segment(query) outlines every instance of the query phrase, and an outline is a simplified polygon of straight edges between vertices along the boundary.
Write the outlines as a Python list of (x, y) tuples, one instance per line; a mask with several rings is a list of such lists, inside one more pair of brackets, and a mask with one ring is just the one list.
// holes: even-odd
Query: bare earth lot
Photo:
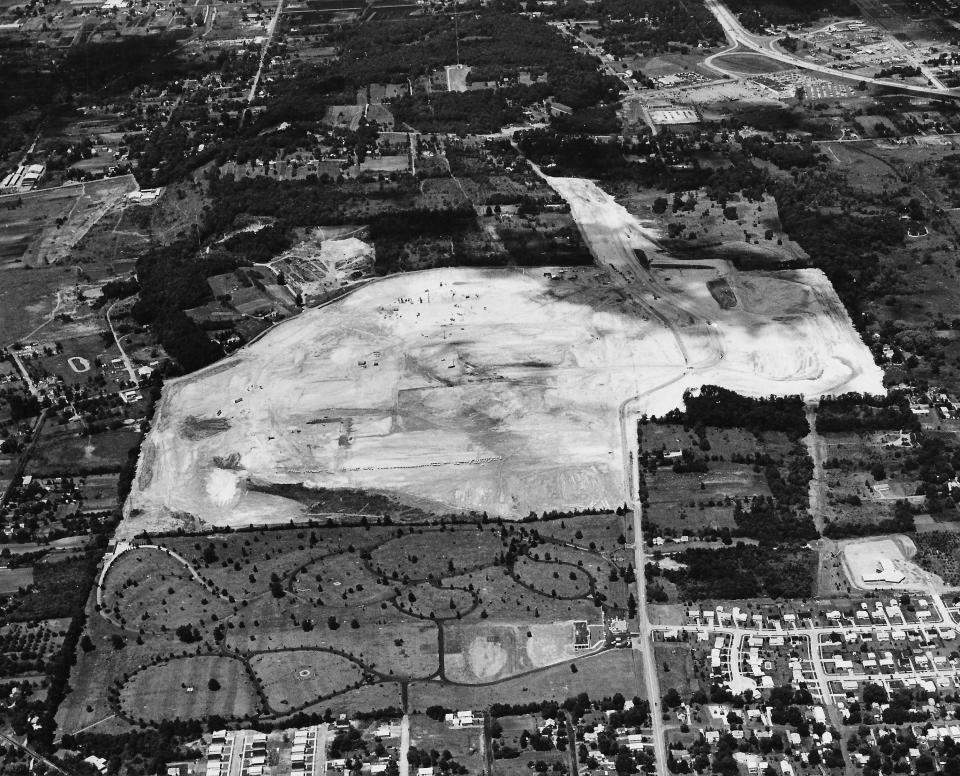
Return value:
[[(881, 391), (881, 376), (825, 276), (814, 270), (740, 274), (721, 260), (699, 269), (645, 271), (637, 264), (634, 249), (655, 256), (660, 250), (649, 230), (596, 185), (577, 179), (549, 179), (567, 200), (597, 261), (609, 274), (584, 269), (552, 281), (544, 271), (446, 269), (388, 278), (328, 307), (307, 311), (220, 364), (166, 386), (153, 429), (145, 444), (120, 535), (127, 538), (144, 531), (282, 522), (304, 516), (305, 506), (257, 489), (273, 483), (378, 489), (435, 511), (470, 510), (514, 518), (545, 509), (610, 508), (622, 503), (623, 455), (619, 411), (625, 401), (637, 396), (635, 410), (660, 414), (678, 405), (685, 389), (712, 382), (752, 395)], [(724, 277), (737, 301), (722, 310), (706, 283)]]

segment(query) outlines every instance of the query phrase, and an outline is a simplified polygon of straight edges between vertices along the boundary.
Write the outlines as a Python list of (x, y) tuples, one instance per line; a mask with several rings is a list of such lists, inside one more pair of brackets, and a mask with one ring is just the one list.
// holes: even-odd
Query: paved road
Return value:
[(329, 725), (325, 723), (317, 724), (318, 736), (315, 748), (315, 752), (314, 775), (323, 776), (326, 772), (327, 744), (329, 729)]
[(74, 776), (74, 774), (64, 769), (45, 757), (41, 756), (25, 744), (18, 741), (12, 737), (0, 732), (0, 739), (1, 739), (18, 748), (31, 757), (47, 765), (52, 770), (64, 776)]
[(107, 311), (106, 316), (109, 327), (119, 351), (130, 381), (135, 387), (138, 383), (138, 376), (128, 355), (122, 345), (121, 340), (116, 331), (113, 322), (111, 318), (111, 314), (115, 305), (126, 300), (117, 300), (111, 304)]
[(767, 40), (753, 35), (744, 28), (734, 14), (719, 0), (706, 0), (706, 5), (721, 25), (731, 43), (736, 43), (748, 49), (790, 66), (857, 83), (864, 83), (920, 96), (943, 99), (960, 99), (960, 90), (954, 89), (943, 90), (932, 87), (908, 84), (883, 79), (861, 76), (808, 61), (790, 54), (776, 47), (776, 40)]
[(634, 563), (637, 589), (639, 628), (639, 638), (635, 640), (634, 645), (641, 653), (652, 723), (652, 731), (657, 771), (662, 776), (668, 773), (667, 767), (666, 734), (662, 717), (663, 712), (657, 667), (654, 654), (653, 631), (648, 617), (644, 549), (641, 524), (642, 506), (634, 499), (630, 499), (633, 503), (634, 535)]
[(277, 4), (275, 13), (268, 26), (267, 34), (262, 45), (261, 55), (257, 71), (254, 78), (248, 97), (248, 103), (252, 103), (256, 96), (256, 92), (260, 81), (267, 54), (282, 12), (283, 4), (284, 0), (277, 0)]
[(410, 747), (410, 720), (408, 714), (404, 714), (401, 723), (401, 731), (398, 768), (399, 766), (399, 776), (409, 776), (409, 770), (408, 755)]
[(105, 581), (110, 568), (116, 560), (130, 550), (139, 549), (155, 550), (166, 554), (184, 565), (193, 579), (207, 591), (227, 602), (229, 597), (221, 594), (212, 588), (189, 561), (178, 553), (165, 546), (150, 544), (137, 544), (125, 541), (119, 541), (112, 554), (107, 557), (98, 577), (96, 588), (96, 601), (100, 615), (113, 625), (120, 628), (124, 627), (109, 614), (104, 605), (103, 593)]

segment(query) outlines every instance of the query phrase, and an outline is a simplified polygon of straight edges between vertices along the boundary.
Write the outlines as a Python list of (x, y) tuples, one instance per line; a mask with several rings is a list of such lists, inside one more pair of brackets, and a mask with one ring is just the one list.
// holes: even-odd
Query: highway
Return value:
[(862, 76), (814, 63), (792, 55), (776, 47), (776, 41), (772, 39), (764, 39), (749, 33), (721, 0), (705, 0), (706, 6), (721, 25), (730, 43), (738, 45), (787, 65), (855, 83), (864, 83), (924, 97), (942, 99), (960, 99), (960, 89), (942, 89)]

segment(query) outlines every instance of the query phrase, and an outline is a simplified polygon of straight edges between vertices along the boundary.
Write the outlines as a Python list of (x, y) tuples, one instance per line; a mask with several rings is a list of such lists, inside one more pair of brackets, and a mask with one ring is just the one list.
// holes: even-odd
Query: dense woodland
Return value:
[[(515, 79), (523, 69), (533, 76), (546, 74), (550, 91), (558, 101), (577, 109), (617, 100), (620, 87), (618, 79), (597, 72), (596, 63), (591, 57), (574, 52), (567, 41), (539, 20), (494, 11), (461, 15), (459, 22), (460, 36), (460, 60), (481, 72), (486, 80)], [(319, 74), (342, 77), (347, 83), (357, 87), (376, 82), (403, 83), (453, 63), (451, 53), (456, 49), (455, 32), (447, 16), (426, 16), (395, 21), (388, 24), (367, 24), (343, 30), (332, 42), (342, 47), (342, 60)]]
[(854, 0), (804, 0), (800, 2), (788, 0), (729, 0), (728, 5), (739, 17), (742, 24), (749, 30), (762, 33), (768, 26), (797, 25), (809, 24), (827, 16), (860, 17), (860, 11)]
[(718, 44), (725, 40), (723, 30), (710, 12), (701, 3), (685, 3), (674, 0), (601, 0), (596, 4), (588, 4), (580, 0), (570, 0), (548, 11), (557, 18), (570, 19), (600, 19), (604, 35), (616, 42), (625, 43), (634, 49), (639, 49), (652, 53), (671, 49), (678, 44), (689, 46)]
[(776, 549), (739, 543), (730, 547), (715, 550), (695, 548), (670, 556), (684, 568), (660, 569), (651, 563), (646, 566), (647, 579), (653, 581), (659, 576), (678, 586), (679, 594), (683, 600), (721, 600), (755, 598), (761, 597), (806, 599), (812, 595), (817, 561), (815, 552), (796, 546), (783, 545)]
[(901, 392), (892, 392), (884, 396), (867, 396), (860, 394), (847, 394), (836, 397), (827, 396), (820, 399), (816, 417), (817, 430), (821, 432), (920, 431), (919, 419), (911, 412), (908, 397)]
[(688, 390), (684, 394), (684, 410), (677, 409), (660, 418), (651, 418), (652, 422), (683, 425), (686, 429), (699, 425), (720, 428), (743, 428), (758, 434), (768, 431), (780, 431), (797, 440), (810, 432), (805, 415), (803, 401), (800, 396), (777, 397), (758, 399), (747, 397), (719, 386), (705, 385), (696, 392)]

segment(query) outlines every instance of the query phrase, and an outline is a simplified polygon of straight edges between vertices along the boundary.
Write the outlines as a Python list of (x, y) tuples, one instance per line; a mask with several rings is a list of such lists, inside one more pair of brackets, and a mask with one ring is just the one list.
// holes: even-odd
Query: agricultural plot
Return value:
[(919, 534), (912, 538), (917, 551), (914, 561), (922, 568), (942, 578), (946, 584), (953, 586), (960, 586), (960, 534), (942, 531)]
[(140, 437), (138, 429), (134, 427), (125, 427), (92, 435), (80, 435), (80, 427), (75, 423), (63, 427), (49, 421), (44, 427), (30, 462), (31, 471), (37, 476), (57, 476), (69, 471), (78, 474), (118, 471), (127, 460), (129, 452), (136, 447)]
[[(99, 714), (115, 714), (124, 721), (184, 718), (208, 708), (229, 719), (253, 714), (268, 719), (349, 706), (353, 697), (394, 697), (398, 681), (430, 680), (442, 685), (479, 684), (495, 687), (520, 675), (535, 678), (559, 665), (573, 675), (570, 663), (606, 653), (605, 617), (624, 616), (624, 595), (613, 592), (629, 572), (609, 559), (620, 551), (620, 516), (601, 513), (592, 519), (617, 529), (592, 532), (589, 548), (573, 535), (565, 542), (539, 534), (537, 526), (558, 535), (554, 520), (521, 525), (492, 523), (397, 526), (372, 523), (356, 526), (329, 524), (192, 537), (153, 538), (157, 546), (120, 546), (118, 555), (110, 556), (98, 590), (99, 611), (87, 620), (88, 649), (78, 650), (79, 671), (104, 683), (108, 692), (77, 695), (98, 700), (86, 710), (73, 707), (70, 695), (61, 714), (65, 724), (81, 727)], [(538, 567), (575, 570), (581, 582), (565, 598), (538, 591), (543, 573)], [(215, 670), (234, 673), (219, 685), (237, 690), (205, 690), (190, 679), (196, 663), (217, 656), (227, 662)], [(160, 685), (176, 678), (165, 700)], [(249, 683), (260, 706), (251, 711)], [(524, 698), (511, 684), (516, 703)]]
[(49, 319), (56, 305), (56, 291), (63, 286), (75, 282), (75, 271), (60, 265), (34, 269), (22, 268), (0, 268), (0, 327), (9, 342), (14, 342), (26, 336)]
[(0, 243), (0, 258), (5, 268), (54, 264), (66, 258), (74, 245), (112, 208), (121, 202), (129, 192), (138, 190), (138, 185), (131, 175), (41, 190), (18, 195), (6, 195), (0, 198), (0, 206), (7, 205), (0, 212), (0, 223), (3, 227)]
[(62, 647), (70, 622), (68, 618), (29, 622), (9, 623), (0, 627), (0, 674), (5, 680), (27, 678), (40, 679), (44, 677), (47, 661), (51, 660)]
[(0, 569), (0, 593), (4, 594), (15, 593), (19, 589), (29, 587), (33, 582), (33, 568), (29, 567), (11, 568), (6, 568)]

